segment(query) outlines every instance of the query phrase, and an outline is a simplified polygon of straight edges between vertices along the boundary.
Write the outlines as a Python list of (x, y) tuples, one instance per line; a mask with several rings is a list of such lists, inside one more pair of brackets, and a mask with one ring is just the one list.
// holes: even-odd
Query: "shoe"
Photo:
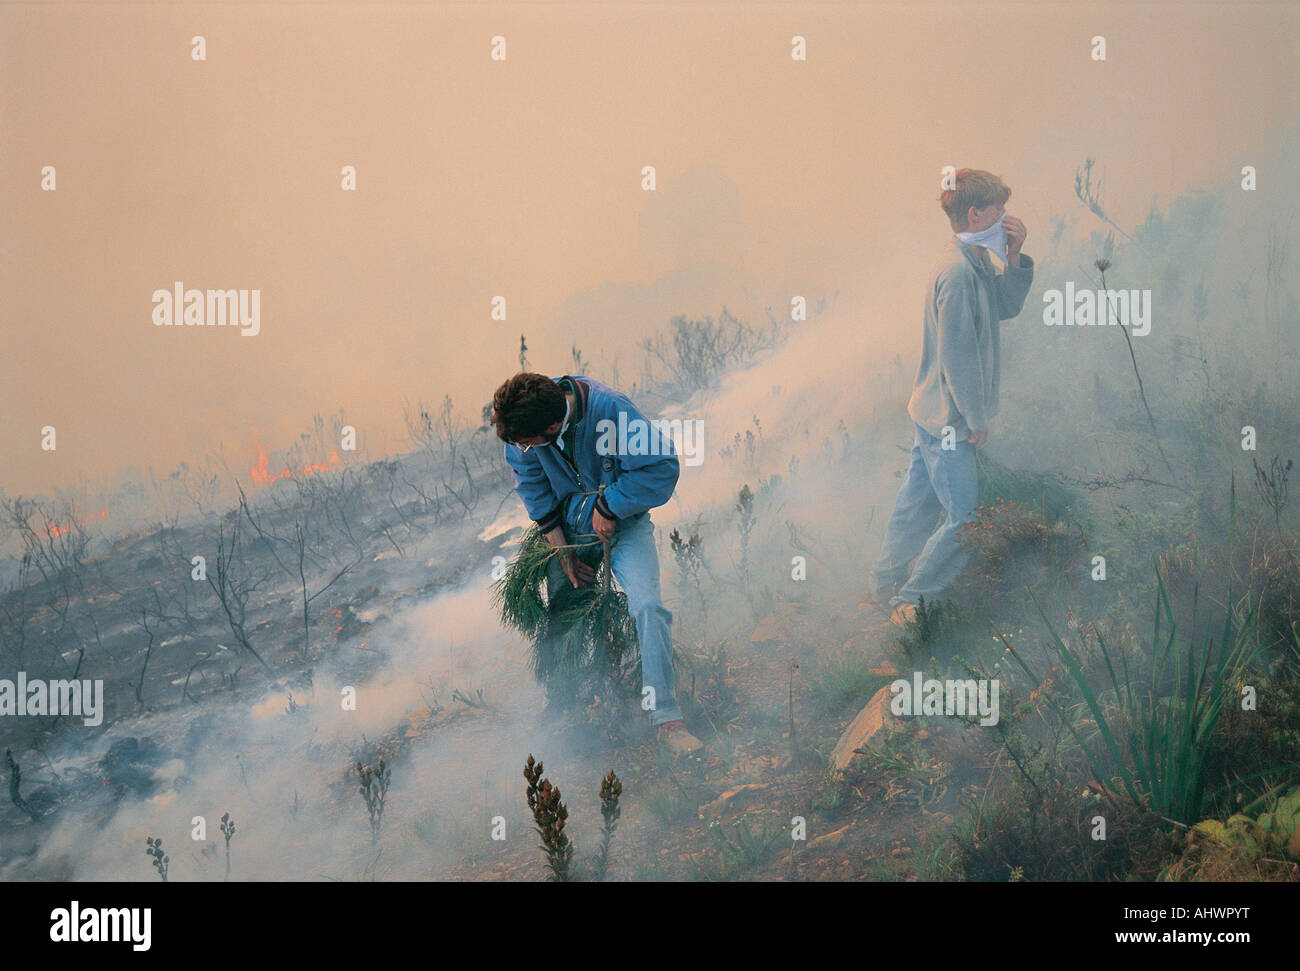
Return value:
[(917, 614), (917, 605), (903, 602), (895, 606), (890, 618), (891, 622), (900, 628), (904, 627), (910, 622), (914, 620)]
[(703, 743), (690, 732), (682, 721), (672, 721), (659, 726), (659, 740), (676, 754), (689, 754), (703, 748)]

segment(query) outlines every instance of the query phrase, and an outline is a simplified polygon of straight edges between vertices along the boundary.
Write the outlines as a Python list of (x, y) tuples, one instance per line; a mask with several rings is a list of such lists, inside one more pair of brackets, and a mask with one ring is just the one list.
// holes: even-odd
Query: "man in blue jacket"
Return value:
[[(999, 322), (1019, 315), (1033, 279), (1033, 259), (1020, 251), (1027, 234), (1024, 223), (1004, 211), (1011, 191), (996, 175), (982, 170), (961, 169), (939, 200), (954, 232), (936, 270), (926, 298), (922, 355), (908, 409), (915, 427), (911, 461), (888, 525), (884, 550), (876, 568), (876, 598), (889, 601), (893, 622), (901, 626), (914, 617), (921, 596), (932, 602), (960, 572), (967, 558), (957, 541), (958, 531), (972, 519), (979, 500), (975, 450), (988, 440), (991, 420), (997, 414), (1001, 379)], [(1004, 264), (1000, 273), (993, 267), (991, 252)], [(946, 514), (943, 524), (935, 529), (940, 510)]]
[[(687, 754), (703, 744), (687, 730), (675, 697), (670, 612), (662, 604), (657, 553), (649, 510), (669, 501), (679, 477), (679, 462), (671, 439), (657, 423), (647, 421), (625, 395), (591, 378), (570, 375), (555, 379), (525, 371), (504, 382), (494, 394), (491, 421), (504, 446), (515, 489), (531, 518), (554, 547), (566, 546), (565, 526), (578, 542), (594, 535), (609, 543), (612, 573), (625, 593), (638, 636), (646, 698), (652, 701), (651, 718), (671, 750)], [(576, 587), (593, 581), (595, 572), (569, 549), (560, 549), (552, 559), (548, 575), (548, 599), (567, 581)]]

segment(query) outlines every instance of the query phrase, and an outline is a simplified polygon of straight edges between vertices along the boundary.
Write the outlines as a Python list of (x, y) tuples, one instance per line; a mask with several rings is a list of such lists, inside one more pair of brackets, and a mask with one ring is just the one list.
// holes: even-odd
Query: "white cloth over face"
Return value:
[(969, 245), (985, 247), (992, 252), (1005, 264), (1007, 260), (1007, 237), (1005, 223), (1005, 211), (994, 224), (979, 232), (956, 232), (956, 238)]
[(562, 437), (567, 429), (572, 409), (566, 395), (566, 412), (562, 423), (561, 428), (554, 438), (543, 443), (545, 445), (555, 445)]

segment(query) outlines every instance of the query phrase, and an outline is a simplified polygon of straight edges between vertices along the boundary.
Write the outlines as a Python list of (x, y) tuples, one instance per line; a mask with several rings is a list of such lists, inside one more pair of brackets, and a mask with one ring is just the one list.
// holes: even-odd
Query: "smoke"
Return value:
[[(172, 880), (220, 879), (225, 862), (216, 820), (229, 811), (239, 824), (231, 848), (236, 879), (402, 879), (456, 875), (458, 866), (488, 858), (513, 875), (530, 840), (520, 769), (529, 752), (563, 775), (575, 814), (589, 813), (598, 774), (632, 757), (543, 714), (543, 694), (527, 670), (525, 645), (501, 629), (489, 599), (491, 557), (509, 550), (526, 518), (509, 498), (491, 523), (448, 525), (418, 542), (401, 561), (382, 560), (383, 594), (357, 611), (367, 633), (338, 642), (305, 680), (247, 681), (189, 702), (119, 719), (99, 735), (69, 729), (47, 748), (48, 762), (27, 777), (82, 780), (130, 739), (154, 740), (132, 757), (140, 771), (8, 839), (3, 878), (146, 879), (145, 836), (162, 837), (172, 856)], [(716, 388), (663, 408), (661, 416), (703, 422), (706, 460), (684, 470), (676, 496), (655, 512), (665, 597), (678, 616), (677, 637), (686, 643), (703, 636), (687, 622), (688, 589), (668, 549), (668, 532), (701, 530), (711, 567), (721, 576), (737, 576), (742, 538), (737, 494), (747, 485), (757, 496), (744, 576), (712, 604), (710, 632), (752, 628), (773, 593), (812, 600), (823, 642), (779, 646), (793, 654), (822, 652), (848, 622), (838, 613), (862, 595), (912, 438), (905, 406), (915, 368), (928, 266), (910, 253), (872, 264), (880, 285), (806, 323), (791, 323), (788, 340), (772, 353), (723, 377)], [(1178, 403), (1208, 386), (1258, 386), (1295, 341), (1295, 289), (1264, 278), (1270, 252), (1295, 247), (1296, 220), (1233, 184), (1181, 196), (1113, 246), (1112, 285), (1153, 290), (1152, 331), (1134, 346), (1164, 429), (1178, 426)], [(1041, 320), (1041, 293), (1070, 279), (1084, 287), (1105, 247), (1101, 224), (1081, 219), (1073, 233), (1054, 238), (1051, 224), (1026, 216), (1031, 232), (1025, 249), (1039, 264), (1022, 316), (1004, 324), (1004, 399), (988, 452), (1021, 470), (1151, 469), (1158, 460), (1146, 431), (1127, 350), (1115, 329), (1048, 329)], [(354, 765), (395, 752), (381, 840), (373, 847)], [(1254, 153), (1260, 172), (1281, 172), (1300, 147), (1294, 129)], [(660, 260), (672, 251), (664, 211), (646, 217), (647, 243)], [(408, 591), (463, 566), (466, 577), (431, 598), (413, 599)], [(735, 689), (742, 710), (770, 703), (770, 687), (741, 682)], [(728, 196), (720, 206), (723, 243), (739, 226), (741, 202)], [(650, 845), (657, 825), (645, 817), (629, 824), (628, 842)], [(927, 202), (936, 253), (949, 234)], [(794, 555), (809, 558), (808, 581), (791, 579)], [(1230, 418), (1277, 431), (1264, 413)], [(1198, 489), (1222, 470), (1206, 467), (1188, 487)], [(489, 836), (499, 816), (510, 838), (499, 844)], [(191, 839), (195, 816), (206, 819), (206, 840)], [(1054, 175), (1068, 182), (1073, 169), (1058, 161)]]

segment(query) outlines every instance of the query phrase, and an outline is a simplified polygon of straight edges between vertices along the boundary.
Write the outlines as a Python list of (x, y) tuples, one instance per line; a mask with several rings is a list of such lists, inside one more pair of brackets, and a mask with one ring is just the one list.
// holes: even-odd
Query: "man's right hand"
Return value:
[[(556, 554), (559, 558), (562, 569), (572, 584), (576, 588), (591, 582), (594, 578), (595, 572), (591, 566), (581, 561), (573, 549), (559, 549)], [(546, 535), (548, 540), (553, 546), (560, 547), (565, 545), (566, 541), (562, 527), (558, 526)]]
[(972, 430), (970, 437), (968, 438), (968, 442), (978, 447), (986, 443), (988, 439), (988, 427), (977, 430)]

